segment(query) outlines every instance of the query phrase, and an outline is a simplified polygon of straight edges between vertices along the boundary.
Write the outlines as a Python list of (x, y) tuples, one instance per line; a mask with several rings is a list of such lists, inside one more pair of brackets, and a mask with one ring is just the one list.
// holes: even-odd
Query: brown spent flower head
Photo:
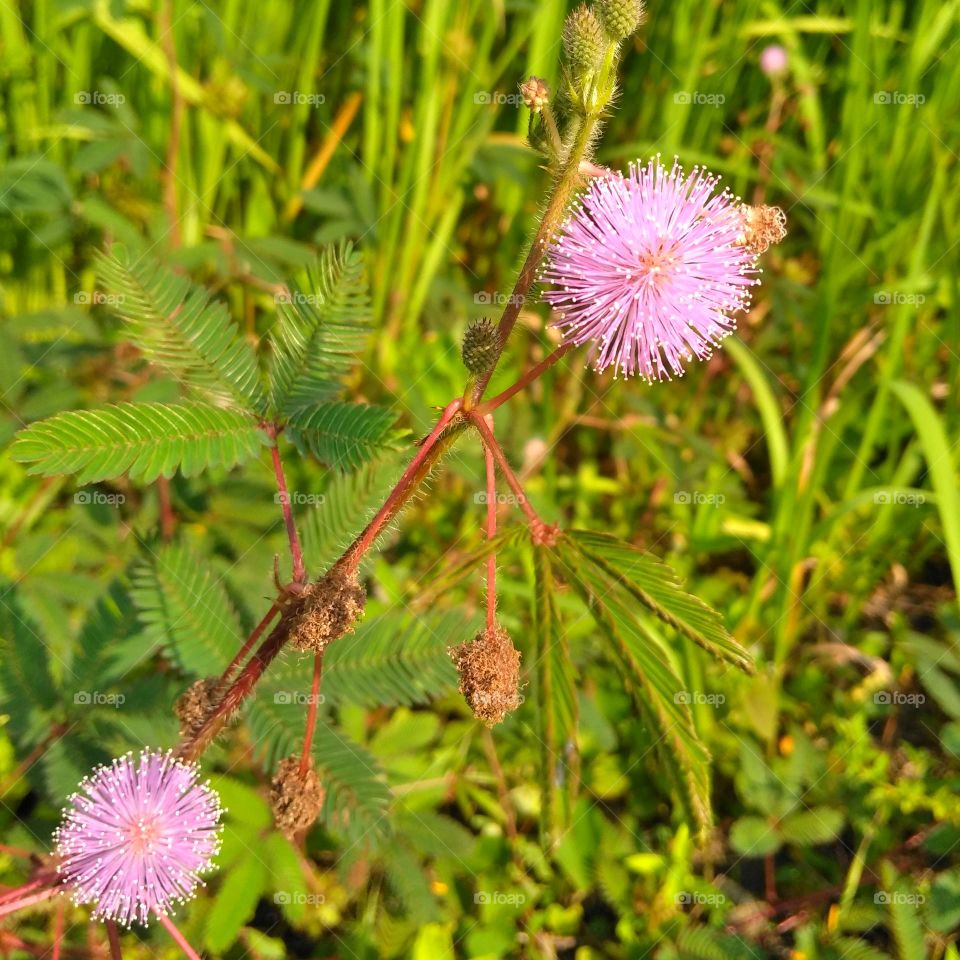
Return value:
[(459, 689), (476, 717), (489, 727), (502, 721), (509, 712), (520, 705), (519, 682), (521, 654), (514, 646), (507, 632), (498, 625), (477, 634), (474, 640), (448, 650), (460, 676)]
[(311, 826), (321, 811), (327, 793), (315, 771), (311, 766), (302, 777), (300, 771), (301, 758), (295, 754), (280, 761), (271, 784), (270, 801), (276, 826), (290, 839)]
[(634, 33), (646, 21), (646, 12), (643, 0), (598, 0), (598, 5), (600, 17), (608, 35), (612, 39), (618, 41), (626, 39)]
[(220, 677), (207, 677), (194, 682), (178, 699), (174, 707), (174, 712), (180, 722), (180, 736), (188, 736), (200, 728), (219, 703), (227, 686)]
[(760, 206), (755, 207), (745, 204), (739, 210), (743, 226), (743, 231), (739, 239), (740, 244), (756, 255), (761, 255), (771, 246), (782, 241), (787, 233), (785, 212), (778, 207)]
[(334, 567), (323, 577), (309, 585), (304, 592), (304, 605), (300, 616), (292, 628), (290, 641), (297, 650), (321, 653), (330, 642), (352, 631), (354, 623), (362, 616), (366, 599), (366, 592), (355, 573), (346, 574)]
[(520, 84), (520, 91), (525, 105), (535, 113), (540, 112), (544, 106), (549, 103), (549, 88), (543, 79), (532, 75), (527, 80)]
[(607, 44), (604, 28), (593, 9), (584, 4), (574, 9), (564, 21), (563, 44), (568, 61), (576, 73), (597, 68), (602, 61)]

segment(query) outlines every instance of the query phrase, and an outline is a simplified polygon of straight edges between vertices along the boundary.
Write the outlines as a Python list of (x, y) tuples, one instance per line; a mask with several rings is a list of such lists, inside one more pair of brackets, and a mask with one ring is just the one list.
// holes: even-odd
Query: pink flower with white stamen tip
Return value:
[(176, 758), (171, 752), (143, 751), (137, 759), (131, 753), (97, 769), (80, 784), (78, 792), (71, 797), (55, 839), (58, 868), (76, 903), (93, 903), (93, 917), (128, 924), (134, 921), (146, 924), (151, 912), (165, 917), (173, 905), (191, 899), (219, 849), (221, 808), (218, 796), (209, 785), (198, 782), (198, 768)]
[(656, 157), (644, 167), (631, 164), (628, 175), (594, 181), (564, 223), (550, 251), (542, 279), (554, 286), (543, 297), (559, 314), (555, 325), (563, 331), (566, 342), (578, 345), (593, 340), (597, 371), (611, 367), (626, 376), (638, 375), (650, 382), (683, 375), (685, 361), (710, 358), (716, 345), (736, 328), (735, 314), (749, 307), (752, 287), (758, 283), (757, 252), (745, 240), (746, 208), (727, 191), (717, 191), (718, 178), (696, 167), (687, 177), (676, 161), (668, 171)]

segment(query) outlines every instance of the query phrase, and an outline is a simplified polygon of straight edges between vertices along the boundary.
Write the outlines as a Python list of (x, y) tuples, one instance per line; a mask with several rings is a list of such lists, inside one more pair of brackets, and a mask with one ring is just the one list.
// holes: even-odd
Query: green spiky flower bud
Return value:
[(472, 323), (465, 332), (462, 344), (462, 357), (464, 365), (472, 375), (479, 376), (489, 371), (497, 357), (498, 340), (497, 327), (488, 319), (484, 318)]
[(598, 0), (598, 4), (601, 20), (608, 36), (615, 41), (620, 41), (629, 37), (645, 22), (646, 14), (644, 0)]
[(592, 8), (582, 4), (571, 12), (564, 23), (563, 42), (567, 59), (575, 75), (594, 70), (601, 64), (607, 45), (607, 41), (602, 24)]

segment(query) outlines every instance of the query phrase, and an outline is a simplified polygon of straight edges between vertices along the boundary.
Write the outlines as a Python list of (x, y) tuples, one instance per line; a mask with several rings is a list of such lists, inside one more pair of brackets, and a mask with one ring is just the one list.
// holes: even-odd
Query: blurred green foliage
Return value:
[[(652, 387), (595, 376), (575, 353), (498, 415), (498, 433), (540, 513), (567, 526), (603, 530), (664, 556), (758, 660), (754, 678), (718, 666), (685, 641), (675, 647), (700, 735), (711, 752), (716, 828), (705, 847), (692, 839), (619, 672), (570, 590), (555, 596), (576, 670), (579, 731), (561, 768), (580, 782), (567, 830), (544, 846), (537, 830), (543, 801), (535, 696), (490, 735), (465, 710), (444, 647), (470, 636), (482, 598), (482, 575), (452, 576), (481, 541), (482, 456), (462, 442), (364, 568), (375, 587), (366, 621), (324, 679), (323, 746), (333, 758), (327, 816), (298, 851), (273, 830), (264, 799), (270, 764), (302, 736), (303, 706), (276, 697), (309, 689), (309, 669), (291, 655), (274, 666), (244, 722), (205, 757), (230, 812), (221, 870), (179, 920), (189, 939), (215, 957), (321, 957), (832, 958), (955, 957), (960, 913), (960, 696), (958, 393), (960, 2), (956, 0), (678, 1), (650, 4), (649, 23), (624, 61), (621, 90), (598, 153), (612, 167), (658, 151), (721, 173), (737, 194), (785, 208), (791, 237), (766, 259), (763, 290), (734, 343), (679, 382)], [(514, 98), (517, 82), (533, 72), (556, 84), (563, 3), (373, 0), (369, 3), (4, 2), (0, 9), (0, 387), (0, 443), (37, 418), (114, 401), (171, 401), (177, 393), (131, 350), (95, 283), (95, 251), (116, 240), (212, 288), (254, 343), (269, 334), (276, 283), (312, 262), (318, 245), (349, 238), (362, 250), (373, 291), (374, 336), (348, 383), (349, 398), (388, 406), (416, 437), (463, 384), (458, 342), (469, 319), (499, 313), (547, 185)], [(160, 548), (158, 488), (121, 479), (96, 486), (33, 477), (6, 456), (0, 464), (0, 634), (5, 642), (0, 777), (4, 843), (43, 852), (66, 794), (102, 755), (176, 739), (171, 703), (193, 677), (225, 661), (262, 614), (285, 538), (266, 453), (240, 470), (173, 480), (176, 545)], [(288, 454), (310, 570), (323, 570), (384, 498), (401, 458), (343, 476)], [(521, 551), (502, 555), (500, 614), (530, 662), (535, 652), (534, 561)], [(503, 388), (552, 347), (544, 309), (529, 306), (491, 389)], [(49, 906), (4, 922), (27, 942), (48, 944), (55, 916)], [(124, 936), (125, 956), (175, 955), (167, 939), (155, 930)], [(789, 70), (771, 79), (758, 66), (764, 47), (784, 45)], [(86, 913), (70, 908), (67, 936), (79, 948), (86, 942)], [(24, 861), (0, 853), (5, 884), (23, 879)], [(171, 607), (218, 616), (157, 621)], [(193, 576), (186, 600), (169, 592)]]

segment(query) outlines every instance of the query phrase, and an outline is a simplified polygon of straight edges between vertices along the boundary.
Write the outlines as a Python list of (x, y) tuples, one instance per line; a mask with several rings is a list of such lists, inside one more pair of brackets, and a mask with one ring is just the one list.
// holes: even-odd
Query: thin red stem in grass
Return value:
[(304, 777), (310, 768), (311, 760), (312, 744), (316, 723), (319, 699), (319, 694), (322, 675), (322, 654), (315, 654), (314, 668), (303, 747), (299, 770), (300, 778)]
[(105, 924), (110, 951), (111, 960), (122, 960), (122, 955), (117, 927), (115, 922), (111, 920), (107, 920)]
[(245, 658), (271, 621), (280, 610), (280, 605), (274, 602), (264, 617), (254, 629), (221, 676), (221, 680), (226, 681), (237, 667)]
[[(492, 539), (496, 536), (497, 528), (497, 509), (495, 461), (492, 452), (488, 447), (484, 445), (484, 453), (486, 480), (486, 495), (487, 515), (486, 532), (488, 539)], [(495, 624), (496, 602), (496, 555), (492, 550), (487, 560), (486, 626), (488, 630), (493, 630)], [(489, 419), (492, 434), (492, 415)]]
[(566, 342), (556, 349), (543, 360), (532, 367), (511, 386), (499, 394), (490, 399), (485, 401), (475, 408), (477, 413), (484, 414), (492, 412), (539, 377), (572, 349), (574, 345)]
[(179, 930), (167, 915), (157, 912), (158, 920), (177, 944), (185, 955), (192, 960), (201, 960), (200, 956), (193, 949)]
[(55, 915), (52, 950), (51, 960), (60, 960), (65, 920), (65, 906), (62, 901), (58, 906)]
[(413, 493), (422, 477), (429, 469), (438, 455), (435, 449), (443, 433), (461, 411), (462, 399), (456, 399), (446, 407), (430, 434), (421, 444), (417, 454), (412, 460), (378, 512), (336, 565), (347, 572), (355, 572), (363, 556), (388, 523), (393, 519)]
[(293, 566), (292, 579), (298, 583), (303, 582), (306, 576), (302, 552), (294, 521), (291, 504), (291, 500), (288, 490), (278, 447), (274, 444), (271, 448), (271, 455), (278, 489), (278, 493), (288, 537)]
[(510, 466), (502, 449), (498, 443), (484, 418), (473, 412), (467, 415), (479, 432), (485, 448), (494, 458), (504, 477), (517, 498), (519, 504), (533, 526), (538, 530), (543, 530), (548, 526), (531, 506), (518, 479)]

